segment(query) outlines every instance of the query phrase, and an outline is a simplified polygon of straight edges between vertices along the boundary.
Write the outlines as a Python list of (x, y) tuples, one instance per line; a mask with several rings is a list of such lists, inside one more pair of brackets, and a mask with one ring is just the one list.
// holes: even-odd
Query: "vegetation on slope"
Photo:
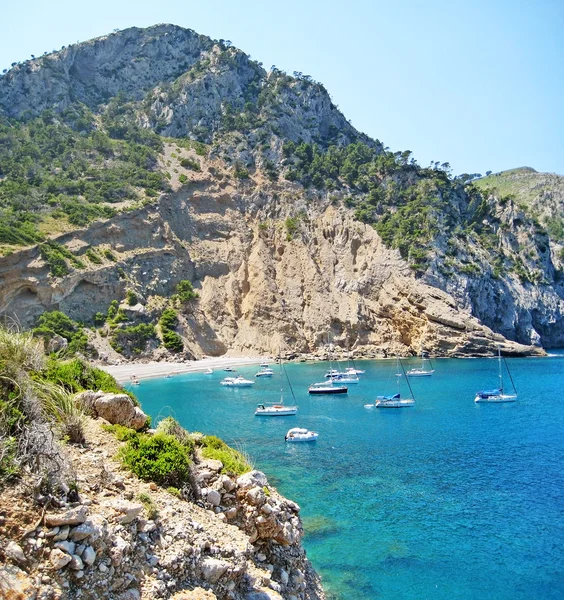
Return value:
[(162, 140), (152, 132), (123, 122), (124, 104), (117, 97), (109, 105), (102, 118), (98, 118), (82, 105), (74, 105), (60, 113), (45, 111), (38, 117), (20, 121), (0, 116), (0, 244), (27, 245), (46, 239), (40, 224), (50, 218), (81, 228), (94, 220), (113, 216), (121, 204), (155, 196), (167, 187), (165, 175), (156, 169), (158, 153), (162, 150)]

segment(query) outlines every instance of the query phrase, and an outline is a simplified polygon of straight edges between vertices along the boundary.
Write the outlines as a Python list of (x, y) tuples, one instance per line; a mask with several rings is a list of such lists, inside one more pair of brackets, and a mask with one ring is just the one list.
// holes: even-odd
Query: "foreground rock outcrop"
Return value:
[(119, 444), (112, 435), (101, 430), (98, 421), (88, 420), (86, 430), (87, 441), (84, 448), (70, 447), (69, 451), (77, 474), (77, 492), (69, 494), (60, 507), (46, 506), (44, 514), (23, 490), (12, 488), (2, 491), (0, 504), (0, 596), (14, 600), (118, 599), (135, 600), (144, 598), (274, 600), (321, 599), (325, 597), (318, 577), (307, 560), (301, 542), (303, 531), (297, 505), (279, 495), (268, 483), (264, 474), (255, 471), (234, 479), (220, 473), (220, 461), (203, 460), (195, 467), (199, 503), (184, 500), (152, 484), (143, 483), (121, 469), (113, 459)]

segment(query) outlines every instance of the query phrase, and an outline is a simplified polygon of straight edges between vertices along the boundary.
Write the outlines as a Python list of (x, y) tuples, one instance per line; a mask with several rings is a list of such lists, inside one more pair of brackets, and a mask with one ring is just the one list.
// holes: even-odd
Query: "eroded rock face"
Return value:
[[(84, 247), (106, 244), (121, 247), (116, 263), (75, 271), (61, 280), (52, 280), (36, 249), (29, 249), (0, 259), (0, 313), (16, 317), (24, 324), (31, 325), (41, 311), (59, 309), (78, 320), (88, 321), (97, 312), (106, 309), (112, 299), (125, 297), (125, 282), (118, 277), (117, 268), (127, 272), (129, 284), (143, 290), (145, 296), (170, 296), (181, 279), (191, 279), (200, 296), (180, 313), (180, 330), (186, 349), (192, 356), (252, 353), (277, 354), (280, 346), (300, 352), (312, 352), (326, 343), (329, 330), (336, 345), (368, 357), (401, 354), (418, 354), (422, 347), (434, 354), (452, 356), (495, 354), (496, 345), (502, 343), (507, 354), (525, 354), (535, 350), (506, 341), (472, 316), (472, 307), (447, 292), (418, 280), (397, 252), (386, 248), (373, 228), (355, 221), (351, 212), (320, 197), (308, 203), (303, 197), (284, 199), (284, 188), (250, 189), (248, 197), (243, 190), (204, 180), (200, 186), (163, 197), (159, 205), (118, 216), (106, 223), (96, 223), (90, 229), (61, 236), (58, 242), (70, 244), (80, 240)], [(553, 340), (564, 333), (564, 306), (554, 293), (552, 297)], [(516, 329), (527, 329), (530, 342), (535, 340), (534, 320), (525, 318), (526, 308), (516, 308), (514, 339), (520, 339)], [(288, 216), (301, 214), (297, 232), (289, 240), (284, 223)], [(532, 302), (533, 292), (521, 299), (523, 304)]]

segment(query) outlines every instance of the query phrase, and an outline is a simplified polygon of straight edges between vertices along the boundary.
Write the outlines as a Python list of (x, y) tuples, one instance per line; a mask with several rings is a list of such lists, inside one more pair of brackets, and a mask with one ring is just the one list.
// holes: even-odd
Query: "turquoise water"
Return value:
[[(331, 598), (346, 600), (375, 599), (414, 600), (491, 599), (499, 600), (564, 599), (564, 353), (549, 358), (508, 360), (519, 395), (517, 403), (490, 405), (473, 403), (476, 390), (497, 386), (497, 363), (496, 359), (434, 360), (435, 376), (410, 380), (416, 400), (415, 407), (396, 410), (363, 408), (378, 395), (395, 392), (395, 361), (366, 361), (356, 364), (367, 370), (359, 385), (350, 385), (348, 396), (308, 396), (307, 384), (324, 379), (325, 363), (286, 365), (300, 410), (294, 417), (260, 418), (253, 415), (256, 403), (279, 398), (280, 377), (258, 379), (252, 389), (223, 388), (218, 383), (227, 373), (179, 375), (168, 379), (143, 381), (134, 391), (151, 417), (174, 415), (185, 428), (219, 436), (251, 455), (255, 467), (264, 471), (280, 492), (301, 504), (306, 535), (303, 543)], [(320, 437), (315, 444), (293, 445), (284, 443), (284, 433), (295, 425), (319, 431)], [(239, 368), (237, 372), (252, 379), (257, 368)], [(405, 367), (419, 365), (417, 360), (405, 362)]]

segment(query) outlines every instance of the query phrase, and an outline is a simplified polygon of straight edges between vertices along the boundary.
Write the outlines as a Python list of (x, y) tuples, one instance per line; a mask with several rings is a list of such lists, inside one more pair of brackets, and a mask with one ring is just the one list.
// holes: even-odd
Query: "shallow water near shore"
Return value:
[[(255, 464), (284, 495), (299, 503), (306, 532), (304, 544), (311, 562), (322, 577), (328, 597), (343, 600), (493, 599), (498, 600), (563, 599), (564, 591), (564, 352), (549, 357), (507, 360), (519, 394), (517, 402), (494, 405), (474, 404), (475, 391), (497, 386), (497, 359), (436, 360), (434, 376), (410, 379), (416, 402), (415, 407), (392, 410), (363, 407), (377, 395), (396, 392), (395, 361), (361, 361), (356, 365), (367, 370), (358, 385), (350, 385), (348, 396), (308, 396), (307, 385), (322, 380), (327, 363), (289, 364), (285, 367), (300, 409), (295, 417), (254, 417), (254, 410), (258, 402), (278, 401), (282, 381), (286, 404), (294, 403), (285, 377), (275, 368), (274, 378), (253, 378), (258, 368), (240, 367), (236, 372), (256, 381), (252, 388), (223, 388), (218, 382), (230, 373), (190, 374), (144, 381), (133, 390), (154, 421), (172, 414), (186, 429), (217, 435), (249, 454)], [(285, 444), (284, 434), (295, 425), (320, 432), (318, 441), (311, 444)], [(405, 368), (421, 364), (414, 360), (405, 362)], [(404, 381), (401, 395), (409, 393)]]

